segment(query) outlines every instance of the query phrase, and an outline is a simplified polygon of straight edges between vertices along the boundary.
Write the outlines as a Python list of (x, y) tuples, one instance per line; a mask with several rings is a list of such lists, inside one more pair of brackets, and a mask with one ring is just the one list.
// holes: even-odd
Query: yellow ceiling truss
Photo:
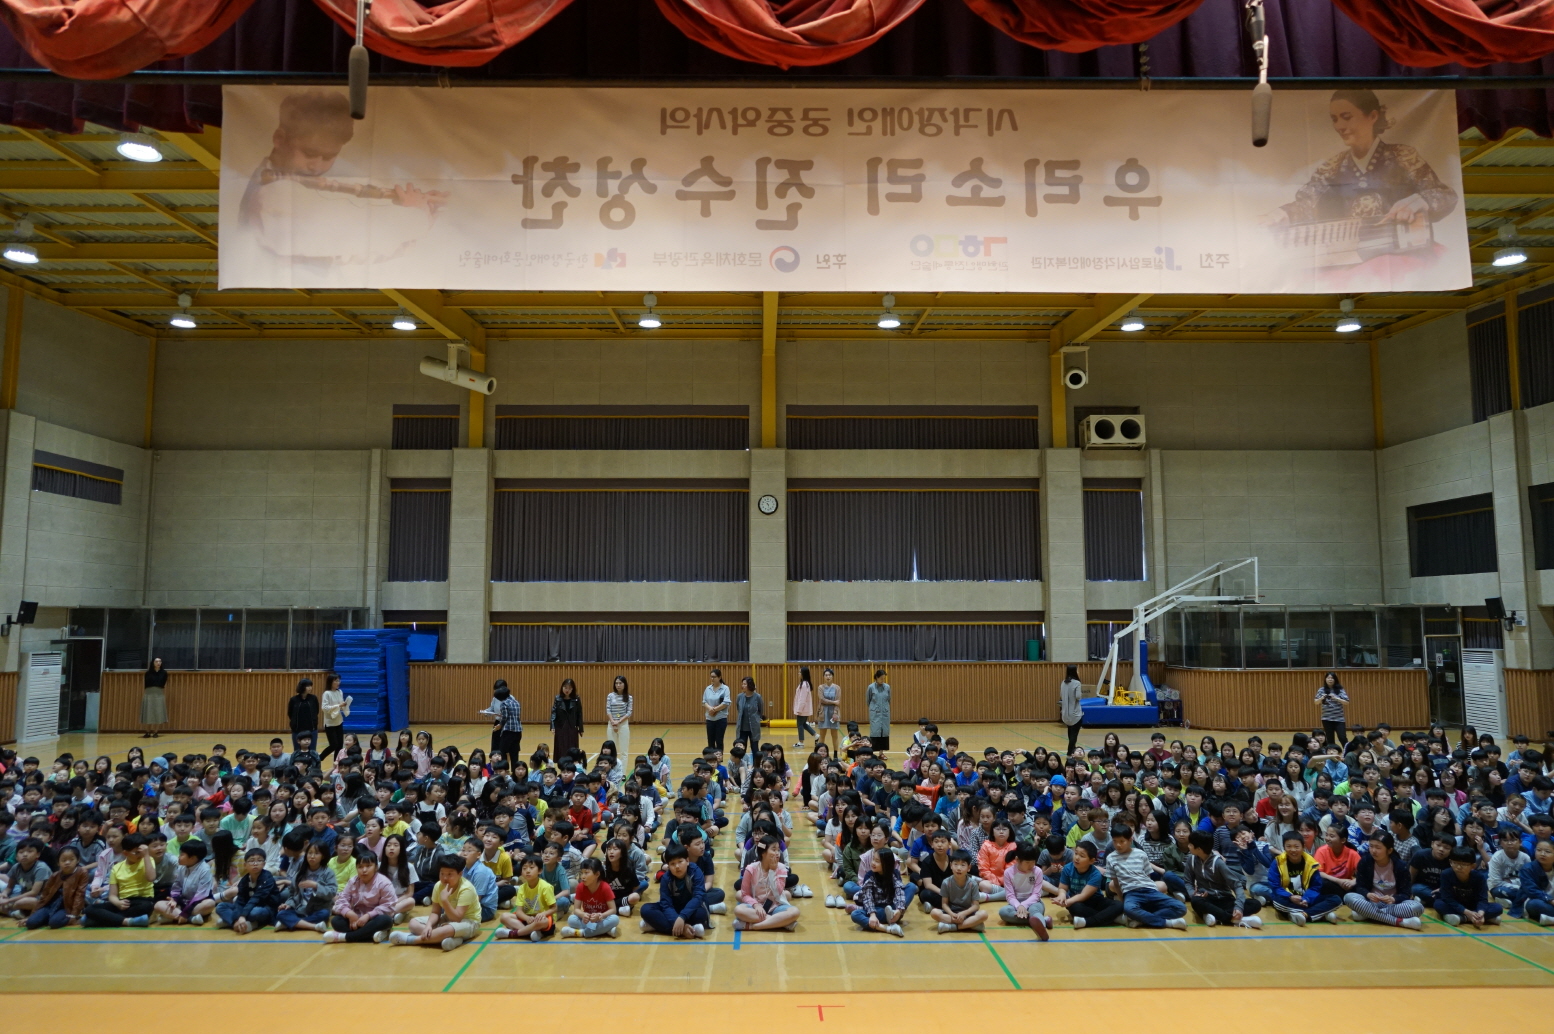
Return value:
[[(165, 160), (152, 166), (122, 160), (114, 150), (117, 134), (99, 131), (69, 135), (0, 126), (0, 235), (26, 218), (41, 262), (34, 266), (4, 265), (0, 280), (47, 300), (142, 335), (164, 338), (343, 339), (394, 335), (468, 339), (479, 354), (490, 339), (673, 338), (761, 340), (764, 306), (760, 292), (661, 292), (656, 310), (665, 326), (651, 333), (635, 327), (642, 297), (636, 293), (384, 290), (217, 291), (219, 129), (197, 134), (161, 133)], [(901, 330), (878, 329), (878, 294), (783, 292), (777, 311), (778, 338), (972, 340), (1333, 341), (1339, 295), (1151, 295), (900, 293), (896, 297)], [(1554, 142), (1515, 129), (1496, 141), (1470, 131), (1460, 141), (1476, 285), (1470, 290), (1437, 294), (1377, 294), (1356, 296), (1355, 313), (1365, 327), (1358, 339), (1386, 336), (1501, 298), (1507, 292), (1554, 281)], [(1490, 266), (1496, 230), (1504, 223), (1512, 225), (1529, 261), (1509, 272)], [(182, 293), (189, 293), (199, 328), (180, 332), (166, 323)], [(1116, 317), (1130, 310), (1145, 320), (1146, 330), (1129, 335), (1115, 329)], [(389, 324), (402, 312), (414, 316), (421, 330), (398, 333)]]

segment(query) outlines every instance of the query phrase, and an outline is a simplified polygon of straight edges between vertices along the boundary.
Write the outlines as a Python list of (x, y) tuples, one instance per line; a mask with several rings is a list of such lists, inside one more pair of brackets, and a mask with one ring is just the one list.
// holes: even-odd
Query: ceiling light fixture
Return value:
[(1343, 314), (1335, 326), (1336, 333), (1349, 333), (1356, 332), (1362, 329), (1362, 325), (1358, 318), (1352, 315), (1354, 307), (1354, 302), (1352, 298), (1343, 298), (1340, 303), (1340, 308)]
[(14, 231), (18, 240), (6, 243), (3, 254), (5, 258), (13, 262), (30, 265), (35, 264), (40, 260), (35, 248), (21, 240), (31, 235), (32, 227), (30, 220), (22, 219), (15, 224)]
[(191, 296), (186, 293), (178, 294), (177, 302), (180, 308), (169, 320), (171, 326), (182, 329), (193, 329), (197, 328), (197, 323), (187, 311), (192, 302)]
[(1492, 265), (1496, 267), (1507, 267), (1522, 264), (1528, 259), (1524, 249), (1509, 243), (1515, 237), (1515, 229), (1510, 222), (1504, 222), (1497, 229), (1497, 239), (1502, 245), (1493, 253)]
[(657, 303), (656, 295), (650, 293), (643, 296), (643, 303), (647, 310), (638, 317), (638, 326), (645, 329), (656, 329), (662, 326), (660, 318), (653, 312), (653, 308)]
[(1138, 332), (1146, 329), (1146, 324), (1136, 313), (1130, 312), (1121, 322), (1119, 329), (1124, 332)]
[(115, 150), (124, 158), (144, 163), (155, 163), (163, 160), (163, 155), (153, 138), (143, 133), (122, 133)]
[(883, 329), (895, 329), (901, 327), (901, 321), (898, 315), (892, 311), (896, 300), (894, 294), (885, 294), (882, 299), (885, 310), (877, 321), (877, 326)]
[(392, 327), (397, 330), (402, 331), (413, 331), (418, 329), (418, 325), (413, 318), (404, 312), (399, 312), (394, 318), (392, 322)]

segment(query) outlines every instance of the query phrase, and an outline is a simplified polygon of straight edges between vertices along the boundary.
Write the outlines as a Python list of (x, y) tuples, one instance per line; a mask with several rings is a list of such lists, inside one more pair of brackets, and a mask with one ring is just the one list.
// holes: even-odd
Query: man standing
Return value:
[(1077, 746), (1078, 738), (1083, 722), (1083, 710), (1081, 705), (1082, 689), (1075, 665), (1068, 665), (1064, 681), (1060, 684), (1060, 719), (1068, 731), (1068, 746), (1067, 753), (1071, 755)]

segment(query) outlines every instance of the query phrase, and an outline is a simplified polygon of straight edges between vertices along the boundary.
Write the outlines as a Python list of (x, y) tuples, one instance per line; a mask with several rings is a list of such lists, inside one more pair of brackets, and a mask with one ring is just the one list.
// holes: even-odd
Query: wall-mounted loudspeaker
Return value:
[(1081, 446), (1085, 448), (1140, 449), (1146, 446), (1145, 419), (1142, 415), (1128, 414), (1096, 414), (1085, 418), (1081, 425)]
[(1070, 390), (1077, 390), (1086, 386), (1088, 382), (1088, 375), (1086, 370), (1080, 367), (1073, 367), (1066, 370), (1064, 374), (1065, 386)]

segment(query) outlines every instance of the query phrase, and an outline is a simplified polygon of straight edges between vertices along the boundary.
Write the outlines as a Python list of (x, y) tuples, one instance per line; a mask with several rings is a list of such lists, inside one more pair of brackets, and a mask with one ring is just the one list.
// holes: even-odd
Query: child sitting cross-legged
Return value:
[(539, 855), (529, 854), (519, 863), (519, 877), (515, 887), (515, 894), (511, 901), (513, 911), (500, 916), (501, 927), (494, 934), (495, 939), (514, 938), (527, 938), (537, 943), (555, 931), (556, 900), (554, 890), (550, 883), (541, 878), (543, 862)]
[(604, 869), (600, 859), (589, 857), (580, 862), (579, 881), (574, 890), (574, 908), (561, 932), (563, 937), (593, 938), (606, 936), (618, 938), (620, 917), (616, 914), (615, 898), (612, 888), (604, 879)]
[[(969, 852), (958, 848), (947, 856), (951, 875), (937, 882), (939, 904), (931, 909), (930, 915), (938, 923), (938, 932), (942, 934), (957, 931), (979, 931), (988, 917), (980, 908), (980, 881), (971, 875), (973, 860)], [(947, 840), (948, 833), (936, 833), (935, 846)]]
[(799, 919), (799, 911), (788, 899), (788, 871), (782, 860), (783, 846), (775, 837), (767, 836), (758, 841), (757, 859), (744, 868), (738, 891), (739, 902), (735, 908), (735, 930), (751, 930), (792, 929)]
[(381, 873), (378, 856), (369, 845), (363, 844), (356, 849), (355, 874), (336, 897), (329, 920), (331, 928), (322, 935), (322, 943), (382, 943), (393, 927), (398, 896), (390, 880)]
[(445, 952), (453, 950), (479, 935), (481, 907), (476, 889), (463, 875), (465, 860), (456, 854), (444, 854), (437, 860), (437, 881), (431, 893), (431, 910), (428, 915), (410, 920), (408, 931), (394, 931), (389, 938), (390, 945), (440, 946)]

